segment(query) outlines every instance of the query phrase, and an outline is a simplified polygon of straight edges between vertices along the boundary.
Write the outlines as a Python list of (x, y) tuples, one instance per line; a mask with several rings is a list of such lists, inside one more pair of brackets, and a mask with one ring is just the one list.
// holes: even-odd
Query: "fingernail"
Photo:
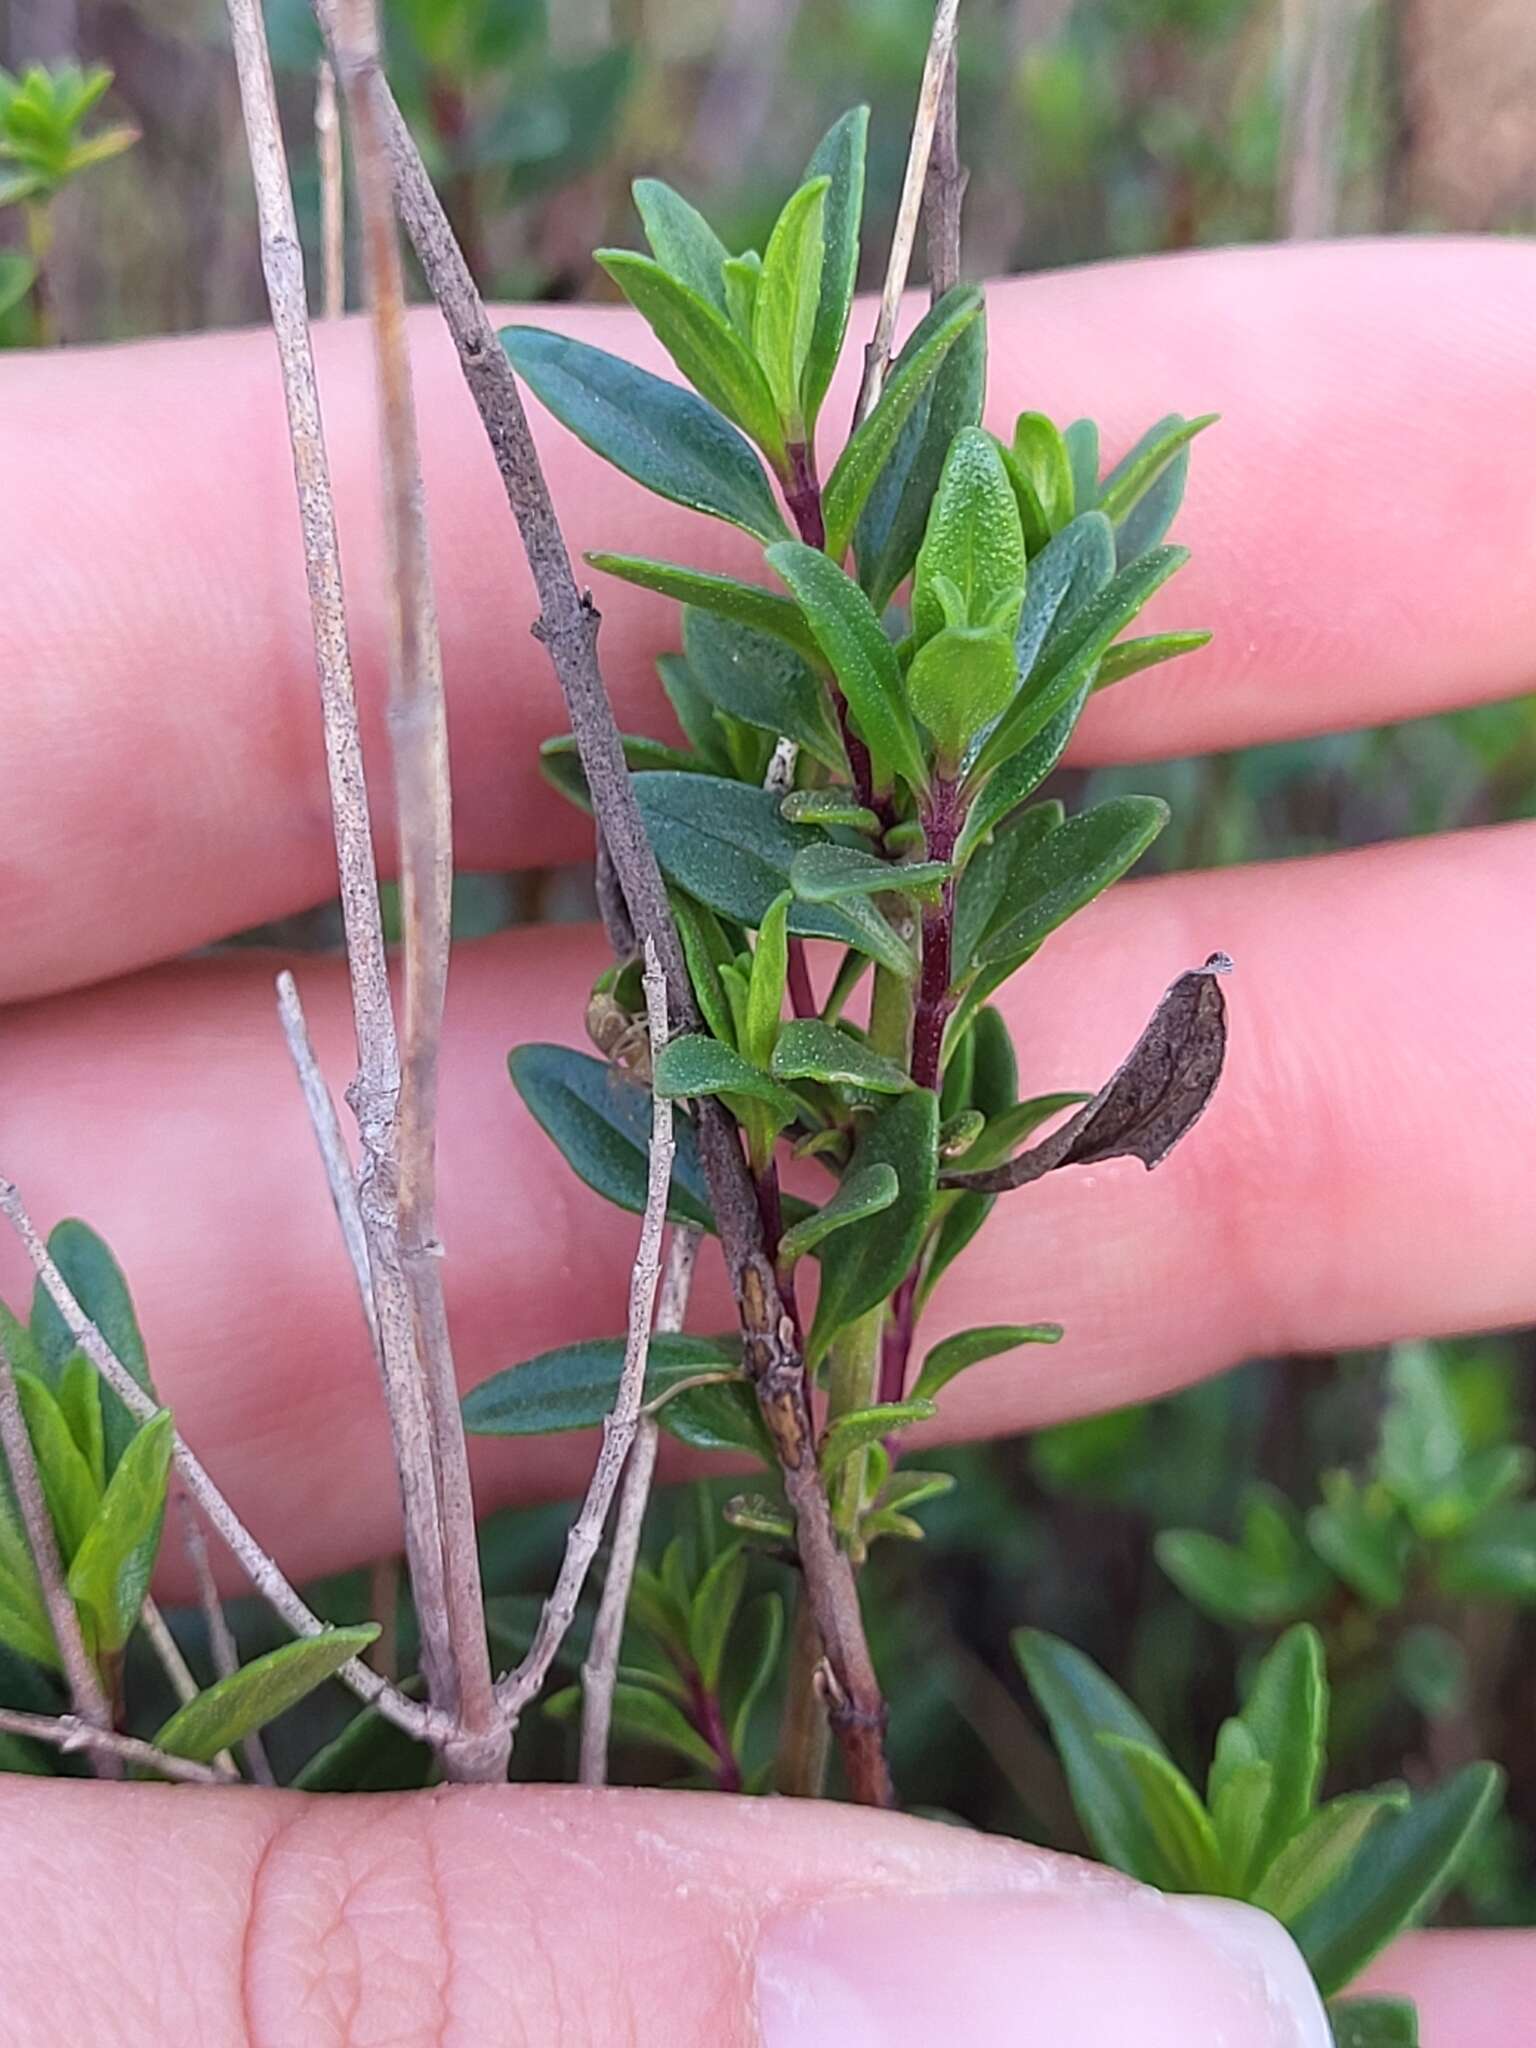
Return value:
[(1332, 2037), (1320, 1998), (1297, 1948), (1276, 1921), (1253, 1908), (1224, 1900), (1167, 1898), (1151, 1892), (1114, 1893), (1090, 1881), (1081, 1890), (847, 1898), (782, 1915), (764, 1927), (755, 1970), (761, 2048), (930, 2048), (954, 2040), (972, 2048), (1127, 2048), (1184, 2048), (1218, 2042), (1225, 2048), (1331, 2048)]

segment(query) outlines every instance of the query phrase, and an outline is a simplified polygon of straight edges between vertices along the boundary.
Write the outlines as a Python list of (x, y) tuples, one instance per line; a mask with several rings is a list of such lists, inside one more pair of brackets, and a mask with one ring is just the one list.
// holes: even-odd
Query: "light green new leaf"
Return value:
[(863, 207), (869, 108), (861, 105), (842, 115), (818, 145), (806, 168), (806, 180), (828, 179), (822, 215), (823, 254), (815, 318), (801, 381), (802, 410), (808, 428), (813, 427), (842, 348), (855, 285)]
[(1332, 2002), (1328, 2008), (1335, 2048), (1421, 2048), (1417, 2010), (1410, 2000), (1384, 1998), (1361, 1998)]
[(899, 1193), (899, 1182), (894, 1169), (882, 1161), (847, 1173), (828, 1202), (783, 1233), (780, 1243), (779, 1261), (786, 1269), (813, 1251), (837, 1231), (891, 1207)]
[(1092, 1099), (1091, 1094), (1078, 1091), (1063, 1091), (1027, 1099), (1021, 1103), (1015, 1103), (988, 1120), (982, 1135), (968, 1150), (965, 1161), (966, 1170), (979, 1170), (1002, 1164), (1042, 1124), (1066, 1110), (1078, 1107)]
[(107, 1472), (101, 1377), (84, 1353), (75, 1352), (66, 1360), (55, 1381), (55, 1396), (75, 1442), (85, 1460), (98, 1495), (106, 1484)]
[(846, 827), (871, 835), (879, 832), (880, 822), (875, 813), (859, 805), (847, 789), (792, 790), (785, 795), (780, 806), (781, 815), (790, 823), (817, 826), (826, 829)]
[[(762, 731), (792, 738), (837, 775), (847, 775), (848, 763), (825, 683), (784, 636), (771, 637), (743, 623), (691, 607), (684, 612), (684, 643), (691, 673), (698, 688), (716, 709)], [(811, 638), (796, 607), (791, 605), (805, 638)], [(820, 665), (820, 651), (811, 640), (813, 658)]]
[(1168, 821), (1169, 809), (1160, 799), (1144, 797), (1111, 798), (1055, 828), (1033, 852), (1027, 871), (1031, 894), (1017, 912), (987, 938), (978, 956), (983, 966), (1002, 966), (1023, 958), (1064, 922), (1122, 876), (1150, 846)]
[(1371, 1833), (1371, 1854), (1355, 1866), (1347, 1883), (1338, 1885), (1299, 1915), (1291, 1930), (1325, 1997), (1342, 1990), (1403, 1930), (1422, 1921), (1442, 1896), (1501, 1799), (1504, 1774), (1492, 1763), (1474, 1763), (1412, 1800), (1407, 1809), (1382, 1816)]
[(1328, 1688), (1321, 1642), (1314, 1627), (1300, 1623), (1284, 1633), (1261, 1661), (1238, 1720), (1252, 1741), (1254, 1754), (1270, 1766), (1272, 1774), (1269, 1799), (1245, 1876), (1249, 1884), (1263, 1877), (1283, 1847), (1298, 1833), (1311, 1813), (1322, 1776), (1328, 1712)]
[(915, 1396), (935, 1399), (940, 1391), (961, 1372), (975, 1364), (1026, 1345), (1056, 1344), (1064, 1333), (1060, 1324), (1041, 1323), (1027, 1326), (1007, 1325), (982, 1326), (958, 1332), (929, 1350), (913, 1390)]
[(1019, 681), (1013, 642), (1007, 634), (992, 627), (945, 626), (919, 647), (907, 673), (908, 700), (914, 713), (935, 741), (941, 762), (949, 772), (959, 764), (968, 745), (1005, 710)]
[(745, 1585), (748, 1563), (745, 1547), (739, 1543), (730, 1545), (715, 1558), (694, 1591), (689, 1618), (689, 1647), (692, 1660), (705, 1687), (713, 1694), (719, 1686), (726, 1647)]
[(847, 551), (858, 518), (906, 423), (951, 348), (982, 312), (983, 298), (979, 288), (962, 286), (945, 295), (924, 317), (893, 366), (878, 402), (847, 442), (828, 479), (822, 498), (828, 553), (838, 563)]
[(653, 255), (665, 270), (724, 314), (728, 311), (723, 271), (730, 254), (703, 216), (675, 190), (657, 178), (640, 178), (633, 182), (632, 193)]
[[(625, 1354), (625, 1338), (616, 1336), (559, 1347), (491, 1375), (462, 1398), (465, 1429), (475, 1435), (531, 1436), (599, 1426), (613, 1408)], [(657, 1332), (650, 1341), (643, 1393), (646, 1401), (654, 1401), (678, 1382), (707, 1373), (739, 1373), (741, 1357), (739, 1340)]]
[(761, 257), (754, 249), (729, 259), (724, 264), (723, 274), (727, 311), (735, 329), (747, 345), (751, 344), (756, 297), (762, 269)]
[(655, 1063), (654, 1088), (663, 1097), (735, 1096), (760, 1101), (768, 1105), (778, 1123), (789, 1124), (799, 1115), (799, 1106), (794, 1096), (727, 1044), (701, 1034), (686, 1034), (670, 1041)]
[(501, 331), (500, 340), (519, 375), (552, 414), (604, 459), (656, 494), (741, 527), (769, 543), (785, 537), (787, 530), (762, 467), (745, 438), (716, 410), (694, 394), (574, 338), (516, 326)]
[(110, 1479), (96, 1515), (69, 1567), (67, 1584), (97, 1656), (116, 1654), (123, 1648), (136, 1623), (151, 1577), (159, 1544), (174, 1437), (171, 1414), (164, 1410), (141, 1426), (124, 1451)]
[(765, 1072), (769, 1067), (782, 1016), (787, 978), (788, 954), (787, 919), (793, 896), (788, 890), (776, 898), (763, 918), (752, 956), (744, 1029), (740, 1046), (748, 1061)]
[(1211, 1820), (1185, 1776), (1160, 1749), (1117, 1733), (1104, 1732), (1096, 1740), (1122, 1762), (1140, 1789), (1145, 1815), (1156, 1833), (1160, 1849), (1177, 1874), (1177, 1890), (1199, 1893), (1217, 1893), (1223, 1889), (1224, 1873), (1220, 1848)]
[(932, 1212), (937, 1168), (938, 1098), (926, 1088), (893, 1097), (861, 1131), (850, 1164), (851, 1173), (884, 1163), (896, 1171), (899, 1193), (889, 1208), (841, 1230), (829, 1239), (822, 1255), (822, 1286), (807, 1350), (808, 1364), (819, 1363), (837, 1332), (885, 1299), (901, 1281), (915, 1258)]
[(378, 1638), (379, 1626), (371, 1624), (333, 1629), (286, 1644), (252, 1661), (185, 1704), (162, 1726), (153, 1741), (168, 1754), (205, 1762), (234, 1746), (301, 1701)]
[(791, 887), (799, 900), (829, 904), (889, 892), (918, 893), (935, 890), (954, 870), (948, 863), (931, 861), (895, 863), (883, 860), (861, 848), (821, 840), (797, 852), (791, 868)]
[(1143, 1799), (1141, 1781), (1127, 1759), (1098, 1738), (1114, 1734), (1163, 1756), (1167, 1753), (1136, 1708), (1084, 1653), (1039, 1630), (1020, 1629), (1012, 1637), (1013, 1648), (1036, 1701), (1049, 1724), (1066, 1773), (1074, 1807), (1093, 1848), (1103, 1861), (1162, 1889), (1179, 1889), (1179, 1871), (1164, 1847)]
[(1072, 521), (1076, 508), (1071, 459), (1064, 438), (1053, 422), (1043, 414), (1026, 411), (1017, 416), (1011, 452), (1039, 505), (1051, 535), (1057, 534)]
[(820, 660), (819, 648), (797, 605), (766, 588), (672, 563), (593, 550), (584, 557), (591, 567), (699, 610), (706, 611), (785, 642), (808, 661)]
[(1352, 1473), (1339, 1469), (1323, 1473), (1320, 1483), (1324, 1501), (1307, 1515), (1307, 1532), (1315, 1550), (1341, 1579), (1370, 1604), (1387, 1611), (1403, 1600), (1411, 1530), (1392, 1499), (1380, 1484), (1361, 1485)]
[(1170, 632), (1133, 639), (1112, 645), (1103, 657), (1093, 684), (1094, 691), (1106, 688), (1130, 676), (1197, 650), (1210, 642), (1212, 636), (1209, 631)]
[[(616, 1205), (639, 1215), (645, 1208), (651, 1117), (650, 1094), (606, 1063), (559, 1045), (533, 1044), (514, 1049), (508, 1060), (511, 1078), (531, 1113), (559, 1148), (580, 1179)], [(675, 1153), (669, 1214), (676, 1221), (692, 1222), (712, 1231), (714, 1225), (694, 1131), (684, 1112), (674, 1113)]]
[(745, 1679), (731, 1717), (731, 1747), (739, 1758), (749, 1732), (753, 1711), (778, 1667), (784, 1629), (783, 1601), (777, 1593), (766, 1593), (753, 1602), (745, 1612), (737, 1640), (742, 1646), (733, 1662), (737, 1675)]
[(922, 1421), (931, 1420), (938, 1412), (932, 1400), (915, 1396), (908, 1399), (845, 1412), (828, 1424), (818, 1454), (823, 1477), (829, 1479), (852, 1457), (900, 1430)]
[(894, 768), (919, 792), (927, 787), (927, 765), (907, 706), (899, 662), (875, 612), (861, 590), (827, 555), (795, 541), (769, 547), (766, 559), (798, 601), (883, 776)]
[(73, 1436), (64, 1413), (46, 1383), (29, 1372), (15, 1370), (13, 1378), (48, 1509), (66, 1566), (75, 1553), (95, 1518), (100, 1499), (100, 1487)]
[(765, 247), (753, 308), (753, 349), (785, 433), (793, 440), (804, 440), (806, 430), (801, 386), (809, 358), (819, 301), (824, 254), (823, 219), (830, 178), (819, 176), (808, 181), (785, 203)]
[(1405, 1808), (1409, 1802), (1405, 1788), (1387, 1789), (1337, 1798), (1318, 1808), (1280, 1852), (1256, 1888), (1248, 1893), (1251, 1902), (1288, 1925), (1339, 1881), (1343, 1881), (1367, 1837), (1384, 1813)]
[(809, 1080), (870, 1090), (877, 1093), (902, 1093), (914, 1085), (904, 1068), (837, 1026), (818, 1018), (788, 1020), (782, 1027), (772, 1053), (771, 1072), (781, 1081)]
[(60, 1659), (45, 1601), (27, 1540), (14, 1520), (4, 1487), (0, 1487), (0, 1643), (53, 1671), (60, 1669)]
[(1024, 539), (1016, 501), (994, 439), (979, 427), (963, 428), (950, 446), (917, 559), (913, 579), (912, 629), (919, 646), (946, 625), (946, 609), (935, 588), (935, 578), (945, 577), (962, 599), (965, 625), (995, 627), (1011, 639), (1017, 629), (1026, 581)]

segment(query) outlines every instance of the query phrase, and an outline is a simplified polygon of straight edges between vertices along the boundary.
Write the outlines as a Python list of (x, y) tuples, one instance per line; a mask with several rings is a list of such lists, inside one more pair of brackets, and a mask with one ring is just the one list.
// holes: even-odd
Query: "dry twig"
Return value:
[[(87, 1651), (74, 1602), (69, 1590), (53, 1523), (22, 1409), (9, 1350), (0, 1338), (0, 1443), (73, 1704), (80, 1724), (99, 1732), (110, 1732), (113, 1718), (95, 1665)], [(120, 1762), (99, 1749), (94, 1757), (99, 1776), (121, 1776)]]
[[(938, 0), (915, 114), (908, 157), (875, 329), (865, 352), (864, 373), (854, 418), (856, 426), (866, 418), (880, 396), (891, 361), (896, 322), (911, 263), (932, 146), (953, 65), (959, 0)], [(958, 229), (958, 200), (954, 210)]]
[(345, 310), (345, 205), (341, 134), (334, 71), (327, 58), (320, 59), (317, 69), (314, 119), (321, 198), (322, 317), (329, 321), (341, 318)]
[(969, 176), (958, 154), (957, 46), (952, 44), (941, 91), (923, 191), (922, 214), (931, 299), (935, 303), (958, 284), (960, 278), (962, 207)]
[(109, 1760), (115, 1767), (109, 1775), (121, 1776), (124, 1763), (151, 1770), (168, 1779), (200, 1785), (224, 1785), (240, 1783), (234, 1771), (177, 1757), (142, 1740), (93, 1726), (75, 1715), (51, 1717), (0, 1707), (0, 1732), (46, 1743), (64, 1753), (87, 1752), (98, 1765)]
[[(580, 1744), (580, 1783), (596, 1786), (606, 1783), (613, 1699), (626, 1616), (657, 1459), (659, 1432), (655, 1418), (642, 1412), (624, 1470), (606, 1577), (582, 1674), (583, 1699)], [(674, 1334), (682, 1329), (700, 1240), (698, 1229), (680, 1224), (672, 1232), (653, 1328), (657, 1334)]]
[[(180, 1513), (183, 1544), (194, 1574), (215, 1670), (221, 1680), (232, 1677), (239, 1666), (238, 1650), (220, 1599), (203, 1534), (190, 1498), (178, 1491), (176, 1505)], [(270, 1787), (276, 1783), (260, 1734), (253, 1732), (242, 1741), (242, 1751), (253, 1782)]]

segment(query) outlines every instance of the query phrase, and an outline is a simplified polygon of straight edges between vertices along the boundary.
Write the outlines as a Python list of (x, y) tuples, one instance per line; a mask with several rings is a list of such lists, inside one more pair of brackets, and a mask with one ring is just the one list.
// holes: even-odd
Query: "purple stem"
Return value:
[(788, 942), (788, 990), (794, 1015), (798, 1019), (812, 1018), (820, 1014), (811, 981), (804, 941), (791, 936)]
[(785, 499), (803, 543), (819, 550), (825, 549), (826, 538), (819, 480), (816, 471), (814, 449), (804, 441), (790, 444), (787, 450), (788, 474), (784, 481)]
[(690, 1713), (696, 1729), (715, 1753), (718, 1760), (715, 1772), (716, 1790), (728, 1793), (740, 1793), (743, 1786), (740, 1764), (734, 1752), (718, 1696), (704, 1684), (698, 1670), (690, 1668), (685, 1674), (690, 1696)]

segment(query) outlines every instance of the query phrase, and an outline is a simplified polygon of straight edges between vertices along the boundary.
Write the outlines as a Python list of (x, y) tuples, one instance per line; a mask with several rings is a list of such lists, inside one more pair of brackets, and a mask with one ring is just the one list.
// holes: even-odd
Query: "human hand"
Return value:
[[(163, 1394), (241, 1512), (298, 1576), (373, 1554), (398, 1540), (386, 1430), (307, 1128), (272, 1016), (270, 959), (152, 963), (321, 899), (332, 862), (300, 560), (271, 340), (253, 335), (5, 363), (0, 538), (11, 611), (6, 784), (0, 795), (5, 1170), (42, 1219), (79, 1211), (105, 1232), (133, 1278)], [(980, 2048), (1023, 2027), (1088, 2047), (1123, 2035), (1267, 2048), (1314, 2038), (1264, 2011), (1222, 1934), (1022, 1850), (837, 1811), (547, 1791), (302, 1804), (274, 1795), (0, 1781), (0, 1817), (17, 1906), (0, 2043), (55, 2039), (71, 1978), (73, 2035), (129, 2041), (464, 2039), (751, 2041), (752, 1966), (828, 1896), (881, 1896), (829, 1914), (825, 1939), (873, 1964), (912, 2029), (925, 1995)], [(1532, 1319), (1533, 1106), (1510, 1024), (1531, 1014), (1536, 967), (1504, 938), (1524, 912), (1531, 826), (1301, 863), (1131, 885), (1078, 919), (1004, 995), (1039, 1087), (1091, 1085), (1117, 1060), (1170, 976), (1221, 944), (1240, 961), (1228, 1076), (1200, 1134), (1151, 1180), (1129, 1165), (1052, 1179), (1006, 1205), (935, 1302), (935, 1335), (985, 1316), (1061, 1319), (1069, 1335), (1041, 1370), (979, 1369), (958, 1384), (944, 1424), (977, 1435), (1144, 1397), (1241, 1357)], [(1178, 587), (1178, 618), (1217, 627), (1212, 649), (1093, 707), (1076, 758), (1132, 760), (1407, 716), (1528, 688), (1536, 606), (1526, 575), (1536, 417), (1523, 361), (1536, 269), (1521, 245), (1411, 242), (1149, 262), (1002, 287), (991, 299), (994, 418), (1113, 396), (1111, 446), (1170, 404), (1220, 408), (1180, 529), (1196, 556)], [(619, 1321), (634, 1227), (572, 1184), (503, 1081), (507, 1046), (572, 1029), (601, 952), (590, 932), (520, 929), (457, 955), (444, 1058), (442, 1217), (450, 1308), (465, 1378)], [(424, 317), (416, 341), (464, 866), (542, 864), (581, 852), (581, 827), (536, 780), (534, 743), (561, 722), (513, 532), (445, 341)], [(365, 336), (353, 326), (319, 337), (362, 696), (382, 702), (383, 630)], [(1527, 1949), (1512, 1937), (1412, 1944), (1396, 1971), (1427, 1983), (1427, 2048), (1507, 2040)], [(545, 452), (572, 543), (668, 553), (656, 530), (676, 521), (553, 432)], [(662, 605), (610, 586), (602, 653), (625, 727), (647, 725)], [(570, 1489), (582, 1475), (582, 1445), (478, 1446), (486, 1499)], [(335, 963), (310, 963), (302, 982), (317, 1041), (338, 1077), (348, 1070), (346, 991)], [(809, 2032), (785, 2043), (859, 2039), (821, 1976)], [(627, 314), (566, 313), (581, 328), (646, 358)], [(689, 559), (722, 568), (744, 563), (728, 534), (693, 526)], [(868, 2037), (899, 2044), (898, 2019), (874, 2007)], [(22, 1286), (7, 1248), (0, 1294)]]

